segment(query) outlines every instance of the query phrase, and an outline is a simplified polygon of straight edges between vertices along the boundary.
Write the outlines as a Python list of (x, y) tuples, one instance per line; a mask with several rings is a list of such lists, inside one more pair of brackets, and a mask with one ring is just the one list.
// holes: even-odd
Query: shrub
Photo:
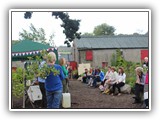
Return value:
[(118, 48), (116, 51), (116, 54), (113, 53), (111, 61), (111, 65), (114, 66), (115, 64), (117, 68), (121, 66), (122, 67), (123, 67), (126, 74), (126, 83), (130, 85), (132, 89), (134, 89), (134, 85), (136, 80), (136, 76), (135, 69), (137, 66), (142, 66), (140, 65), (142, 64), (129, 61), (126, 61), (121, 54), (121, 52)]
[(12, 71), (12, 92), (13, 96), (17, 97), (18, 98), (22, 97), (23, 96), (24, 88), (24, 80), (23, 82), (24, 77), (23, 79), (24, 73), (24, 69), (20, 68), (17, 68), (16, 71)]
[[(12, 73), (12, 90), (13, 96), (17, 97), (18, 98), (22, 97), (24, 92), (25, 87), (24, 80), (24, 79), (29, 80), (31, 80), (31, 83), (35, 78), (36, 77), (41, 77), (45, 79), (49, 74), (51, 71), (55, 75), (59, 74), (59, 71), (57, 70), (53, 67), (48, 67), (45, 63), (41, 69), (39, 69), (39, 62), (42, 61), (41, 57), (45, 55), (46, 54), (48, 54), (44, 51), (43, 50), (40, 56), (35, 56), (35, 60), (33, 57), (28, 57), (29, 61), (30, 64), (27, 64), (27, 69), (19, 68), (14, 72), (13, 70)], [(50, 59), (50, 56), (46, 55), (47, 58)]]

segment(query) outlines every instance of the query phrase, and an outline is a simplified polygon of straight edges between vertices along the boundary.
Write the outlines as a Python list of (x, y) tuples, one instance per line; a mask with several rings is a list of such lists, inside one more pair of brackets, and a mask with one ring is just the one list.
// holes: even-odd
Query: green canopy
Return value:
[(58, 55), (57, 48), (51, 47), (51, 46), (36, 42), (35, 42), (31, 40), (23, 40), (19, 42), (16, 44), (12, 45), (12, 61), (25, 60), (27, 60), (27, 57), (31, 56), (35, 56), (40, 54), (39, 53), (43, 50), (52, 51), (56, 54), (57, 59), (56, 63), (58, 63)]

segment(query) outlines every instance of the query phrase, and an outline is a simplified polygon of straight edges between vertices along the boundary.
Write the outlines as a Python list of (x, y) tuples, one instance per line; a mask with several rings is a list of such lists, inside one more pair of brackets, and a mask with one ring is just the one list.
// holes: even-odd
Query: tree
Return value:
[[(63, 32), (66, 36), (66, 41), (65, 39), (64, 44), (67, 44), (68, 47), (72, 46), (69, 44), (76, 38), (80, 39), (81, 32), (80, 34), (80, 32), (76, 32), (79, 30), (80, 20), (76, 20), (70, 19), (68, 13), (60, 12), (52, 12), (52, 16), (55, 16), (56, 19), (60, 18), (61, 19), (63, 23), (61, 24), (61, 28), (62, 27), (64, 28)], [(27, 19), (31, 19), (33, 12), (27, 12), (24, 14), (24, 18)]]
[(19, 43), (19, 40), (12, 40), (12, 45)]
[(141, 35), (141, 34), (136, 32), (134, 33), (132, 34), (136, 36)]
[(54, 40), (53, 37), (54, 39), (54, 34), (51, 34), (49, 37), (49, 42), (50, 46), (56, 47), (55, 46)]
[(46, 39), (45, 34), (46, 36), (45, 32), (43, 28), (36, 29), (33, 24), (31, 24), (30, 29), (30, 31), (24, 30), (23, 28), (23, 31), (19, 33), (20, 37), (20, 40), (32, 40), (36, 42), (40, 42), (44, 44), (48, 44), (46, 43)]
[(92, 33), (85, 32), (85, 33), (81, 35), (83, 36), (94, 36), (94, 34)]
[(93, 32), (95, 36), (104, 35), (114, 35), (114, 33), (116, 29), (112, 26), (108, 25), (105, 23), (102, 24), (95, 27)]

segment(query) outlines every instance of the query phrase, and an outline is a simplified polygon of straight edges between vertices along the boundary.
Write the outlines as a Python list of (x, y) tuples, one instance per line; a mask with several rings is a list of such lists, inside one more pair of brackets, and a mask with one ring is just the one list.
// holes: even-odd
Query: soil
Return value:
[[(70, 80), (69, 83), (69, 91), (71, 94), (71, 109), (83, 109), (81, 108), (86, 109), (88, 108), (93, 109), (139, 109), (143, 108), (143, 105), (141, 104), (131, 104), (135, 101), (133, 100), (135, 99), (131, 98), (135, 96), (132, 94), (123, 94), (120, 96), (115, 96), (103, 94), (100, 92), (99, 88), (95, 88), (87, 86), (87, 84), (80, 82), (82, 81), (74, 80)], [(17, 98), (13, 98), (13, 109), (21, 109), (22, 107), (22, 98), (18, 99)], [(32, 109), (33, 107), (28, 100), (26, 103), (26, 108)], [(39, 101), (37, 101), (36, 105), (36, 109), (39, 103)]]
[(135, 101), (133, 100), (135, 99), (131, 98), (135, 96), (132, 94), (121, 94), (121, 96), (115, 96), (103, 94), (100, 92), (99, 88), (95, 88), (87, 86), (87, 84), (81, 82), (76, 80), (72, 80), (71, 82), (70, 80), (70, 88), (72, 108), (96, 108), (96, 109), (100, 108), (113, 109), (117, 108), (125, 109), (123, 108), (129, 109), (142, 108), (143, 105), (141, 104), (131, 104)]

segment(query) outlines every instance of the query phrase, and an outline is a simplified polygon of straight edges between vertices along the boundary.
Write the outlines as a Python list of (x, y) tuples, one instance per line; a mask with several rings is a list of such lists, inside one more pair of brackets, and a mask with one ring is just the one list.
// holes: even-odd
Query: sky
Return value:
[[(119, 11), (117, 12), (101, 11), (95, 12), (92, 11), (88, 12), (68, 12), (69, 15), (71, 19), (77, 19), (81, 20), (79, 32), (83, 33), (87, 32), (92, 33), (94, 29), (94, 27), (103, 23), (106, 23), (111, 26), (115, 27), (116, 31), (114, 32), (117, 34), (132, 34), (136, 32), (141, 34), (145, 34), (148, 30), (148, 13), (143, 11), (141, 12), (133, 12), (122, 11), (124, 12)], [(36, 27), (34, 28), (42, 28), (44, 29), (46, 34), (46, 38), (49, 39), (49, 36), (54, 33), (55, 37), (54, 38), (54, 42), (57, 47), (63, 45), (64, 47), (65, 36), (63, 33), (63, 28), (59, 26), (62, 23), (60, 19), (55, 19), (55, 17), (51, 16), (51, 12), (34, 12), (31, 19), (24, 19), (24, 12), (12, 12), (12, 40), (17, 40), (21, 37), (19, 37), (19, 32), (22, 32), (22, 29), (29, 30), (29, 27), (31, 23)]]

